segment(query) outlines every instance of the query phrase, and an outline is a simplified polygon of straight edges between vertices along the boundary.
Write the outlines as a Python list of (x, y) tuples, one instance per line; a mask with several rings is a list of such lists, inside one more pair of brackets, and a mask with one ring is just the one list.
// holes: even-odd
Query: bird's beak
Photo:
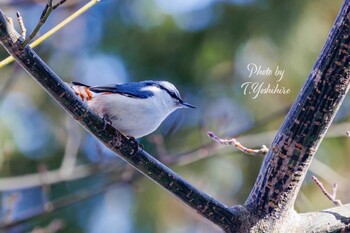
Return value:
[(185, 102), (181, 102), (180, 105), (181, 103), (181, 107), (186, 108), (194, 108), (196, 107), (190, 104)]

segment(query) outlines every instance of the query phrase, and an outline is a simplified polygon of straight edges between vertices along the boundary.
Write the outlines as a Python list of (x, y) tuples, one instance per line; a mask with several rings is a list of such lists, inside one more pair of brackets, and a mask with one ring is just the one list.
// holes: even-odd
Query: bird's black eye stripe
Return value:
[(178, 97), (180, 96), (177, 96), (174, 92), (170, 91), (162, 86), (163, 85), (158, 85), (160, 89), (165, 90), (171, 97), (180, 101), (183, 101)]

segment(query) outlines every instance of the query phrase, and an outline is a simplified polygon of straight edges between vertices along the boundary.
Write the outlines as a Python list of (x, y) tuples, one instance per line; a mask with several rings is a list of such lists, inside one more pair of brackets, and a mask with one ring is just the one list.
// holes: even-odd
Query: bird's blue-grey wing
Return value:
[(138, 98), (145, 99), (150, 97), (154, 95), (153, 94), (152, 92), (147, 90), (143, 90), (144, 85), (140, 83), (134, 82), (130, 82), (132, 83), (116, 84), (109, 85), (103, 86), (93, 86), (88, 89), (93, 92), (98, 93), (102, 93), (104, 92), (109, 93), (118, 94), (134, 98)]

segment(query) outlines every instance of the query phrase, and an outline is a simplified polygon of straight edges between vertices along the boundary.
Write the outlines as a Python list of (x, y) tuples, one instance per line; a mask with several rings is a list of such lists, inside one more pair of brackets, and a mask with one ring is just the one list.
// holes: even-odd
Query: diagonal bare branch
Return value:
[(211, 221), (223, 229), (231, 227), (240, 227), (243, 223), (238, 220), (238, 212), (241, 208), (232, 209), (219, 202), (213, 198), (197, 189), (187, 182), (181, 177), (140, 148), (135, 140), (130, 140), (108, 124), (104, 130), (104, 121), (98, 116), (89, 110), (85, 104), (79, 100), (69, 87), (49, 68), (29, 46), (22, 48), (22, 39), (9, 22), (8, 18), (0, 11), (0, 42), (3, 46), (30, 75), (74, 118), (88, 131), (105, 145), (138, 170), (169, 191), (204, 217)]

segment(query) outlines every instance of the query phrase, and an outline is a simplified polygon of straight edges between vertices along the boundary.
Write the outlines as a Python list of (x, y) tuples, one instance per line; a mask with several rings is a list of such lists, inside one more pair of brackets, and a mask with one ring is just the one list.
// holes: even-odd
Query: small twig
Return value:
[(13, 215), (17, 204), (21, 198), (21, 194), (17, 192), (12, 192), (14, 193), (11, 193), (3, 199), (3, 204), (5, 212), (5, 216), (3, 219), (3, 221), (5, 224), (10, 222), (13, 221)]
[(57, 3), (58, 4), (53, 5), (53, 0), (48, 0), (48, 1), (41, 15), (40, 19), (38, 23), (30, 35), (23, 41), (21, 45), (23, 49), (31, 40), (32, 40), (44, 24), (53, 10), (54, 10), (65, 2), (66, 2), (66, 0), (62, 0)]
[(328, 199), (332, 201), (336, 206), (340, 206), (343, 205), (341, 201), (338, 199), (336, 199), (337, 186), (336, 182), (333, 186), (332, 190), (332, 194), (331, 194), (326, 190), (321, 182), (314, 176), (312, 176), (312, 178), (317, 185)]
[[(162, 162), (169, 166), (175, 164), (180, 166), (184, 166), (198, 161), (204, 159), (211, 157), (219, 150), (218, 143), (212, 142), (205, 143), (193, 149), (187, 150), (189, 151), (173, 154), (166, 153), (161, 155), (159, 158)], [(270, 131), (262, 133), (257, 133), (251, 134), (251, 132), (255, 131), (269, 123), (273, 122), (287, 112), (290, 108), (290, 105), (262, 119), (257, 121), (255, 125), (248, 128), (235, 133), (242, 135), (244, 135), (240, 137), (242, 143), (244, 141), (248, 141), (256, 145), (261, 145), (263, 141), (272, 141), (277, 131)], [(326, 134), (329, 135), (329, 132)], [(341, 127), (342, 129), (345, 127)], [(202, 133), (199, 135), (203, 135)]]
[(78, 153), (81, 142), (81, 134), (77, 126), (72, 120), (67, 118), (66, 123), (67, 138), (65, 147), (65, 151), (63, 157), (59, 170), (62, 177), (71, 177), (73, 172), (74, 172), (75, 167)]
[[(57, 25), (49, 31), (43, 35), (41, 36), (29, 45), (33, 48), (40, 44), (54, 34), (65, 26), (83, 13), (89, 9), (101, 0), (90, 0), (89, 2), (74, 13)], [(5, 59), (1, 61), (0, 62), (0, 69), (14, 61), (14, 57), (10, 56)]]
[[(51, 213), (68, 207), (89, 199), (106, 191), (115, 186), (115, 183), (112, 178), (109, 183), (104, 184), (100, 187), (96, 188), (88, 188), (80, 190), (71, 194), (69, 194), (52, 201), (52, 206)], [(48, 212), (40, 206), (28, 210), (22, 213), (20, 217), (9, 222), (4, 222), (0, 220), (0, 232), (4, 232), (2, 230), (11, 228), (39, 217), (45, 216)]]
[(47, 168), (45, 164), (41, 164), (38, 166), (38, 170), (40, 181), (41, 181), (42, 191), (45, 203), (44, 204), (45, 211), (50, 212), (52, 209), (52, 204), (50, 200), (51, 187), (49, 183), (47, 181), (47, 172), (48, 172)]
[(54, 10), (58, 7), (66, 2), (66, 0), (62, 0), (60, 1), (54, 5), (53, 5), (52, 9), (53, 7), (53, 11)]
[(50, 224), (45, 227), (36, 227), (30, 232), (33, 233), (55, 233), (60, 231), (65, 228), (65, 223), (60, 219), (55, 219), (49, 223)]
[(45, 16), (45, 14), (46, 16), (49, 9), (50, 8), (52, 8), (52, 4), (53, 0), (48, 0), (47, 4), (45, 6), (44, 11), (43, 9), (42, 13), (40, 17), (40, 22)]
[(26, 28), (25, 28), (22, 16), (21, 16), (19, 11), (17, 11), (17, 17), (19, 25), (21, 31), (21, 35), (24, 39), (26, 36)]
[(230, 139), (222, 139), (216, 136), (214, 133), (209, 131), (208, 134), (209, 137), (213, 140), (221, 144), (226, 145), (231, 145), (235, 147), (241, 151), (246, 154), (257, 156), (263, 156), (267, 154), (268, 150), (268, 148), (264, 145), (263, 144), (259, 150), (255, 149), (252, 149), (245, 147), (234, 138)]
[(12, 26), (14, 26), (13, 23), (13, 21), (11, 17), (5, 16), (6, 19), (8, 23)]

